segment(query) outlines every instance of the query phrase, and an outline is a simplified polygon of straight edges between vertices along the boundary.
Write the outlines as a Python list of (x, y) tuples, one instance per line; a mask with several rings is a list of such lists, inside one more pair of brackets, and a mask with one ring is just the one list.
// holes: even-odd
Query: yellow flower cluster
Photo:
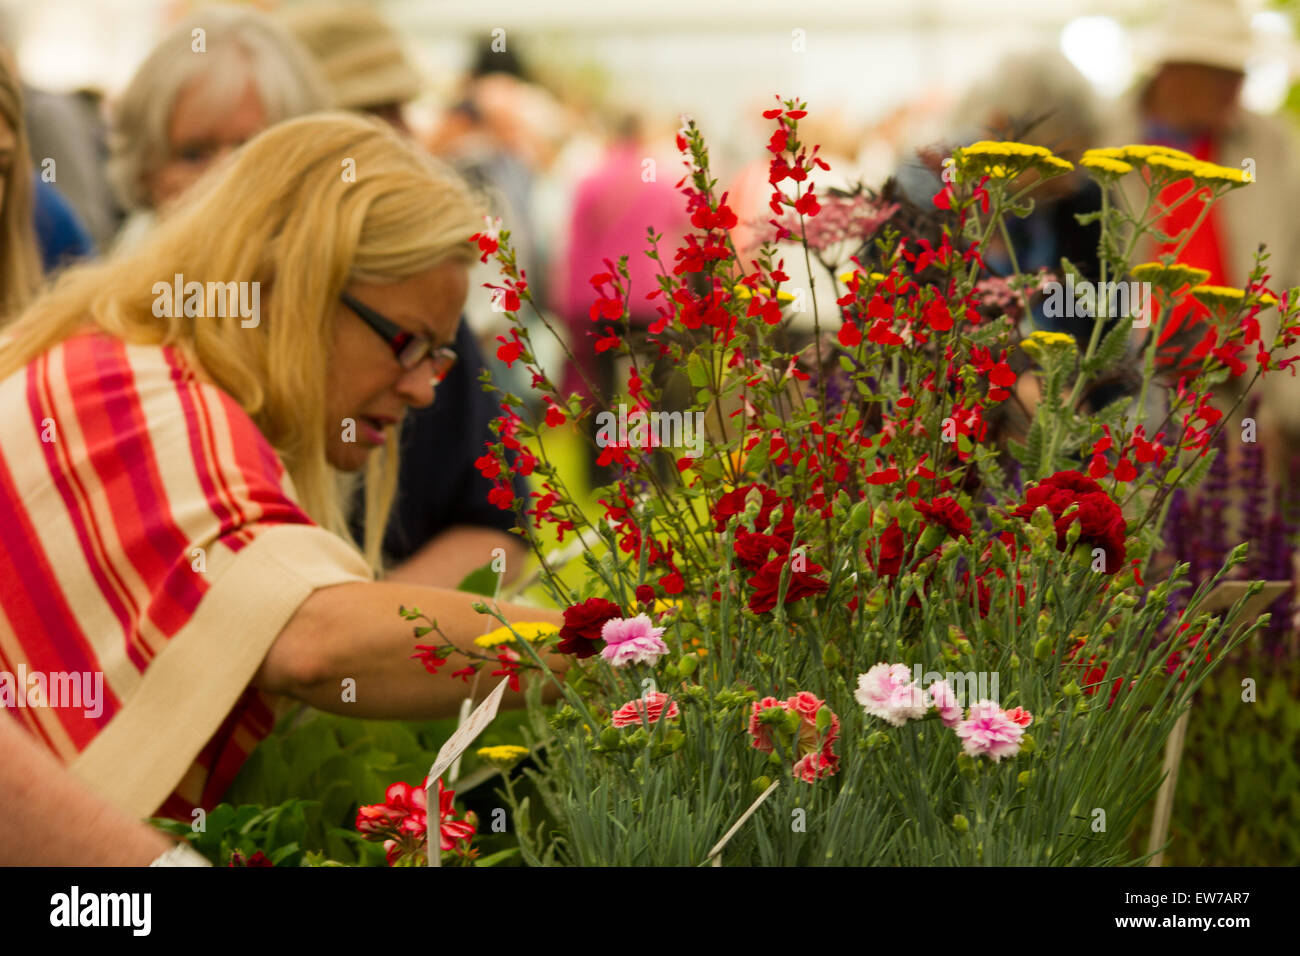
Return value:
[(1133, 278), (1140, 282), (1149, 282), (1154, 285), (1171, 290), (1175, 290), (1186, 285), (1198, 286), (1209, 278), (1209, 271), (1179, 263), (1174, 263), (1167, 266), (1159, 262), (1148, 262), (1134, 266), (1131, 271)]
[(489, 648), (514, 642), (516, 633), (528, 641), (534, 643), (559, 632), (559, 628), (555, 625), (544, 622), (523, 622), (512, 625), (514, 633), (506, 626), (499, 627), (475, 639), (475, 644), (481, 647)]
[(1020, 344), (1022, 349), (1034, 359), (1041, 362), (1044, 354), (1052, 354), (1063, 355), (1068, 351), (1076, 348), (1075, 340), (1071, 335), (1064, 333), (1038, 330), (1023, 339)]
[(1073, 165), (1061, 159), (1044, 147), (1016, 142), (979, 141), (954, 151), (954, 160), (959, 171), (996, 178), (1014, 178), (1032, 167), (1048, 178), (1073, 171)]
[[(732, 290), (734, 295), (738, 298), (744, 300), (752, 298), (753, 293), (749, 287), (743, 284), (736, 284)], [(796, 299), (794, 294), (779, 289), (777, 292), (777, 300), (780, 302), (792, 302)], [(762, 295), (771, 296), (772, 293), (770, 288), (760, 286), (758, 290)]]
[(528, 749), (518, 745), (498, 745), (479, 748), (476, 752), (478, 757), (484, 761), (499, 767), (509, 767), (516, 763), (528, 754)]
[(1086, 150), (1079, 164), (1095, 172), (1117, 175), (1124, 175), (1136, 165), (1143, 164), (1157, 177), (1173, 180), (1190, 176), (1200, 184), (1225, 184), (1237, 186), (1253, 182), (1245, 170), (1222, 166), (1218, 164), (1199, 160), (1184, 151), (1165, 146), (1133, 144), (1121, 147), (1101, 148)]
[[(1203, 304), (1210, 308), (1216, 308), (1235, 309), (1247, 300), (1247, 292), (1234, 287), (1202, 284), (1191, 288), (1191, 295)], [(1275, 306), (1277, 301), (1271, 294), (1262, 293), (1253, 298), (1264, 306)]]

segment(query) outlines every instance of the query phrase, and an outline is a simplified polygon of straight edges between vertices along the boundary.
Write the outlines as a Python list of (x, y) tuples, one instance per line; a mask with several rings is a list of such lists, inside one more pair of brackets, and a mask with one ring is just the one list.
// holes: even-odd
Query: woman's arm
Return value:
[(439, 532), (411, 557), (387, 574), (386, 581), (425, 584), (441, 581), (453, 586), (458, 585), (467, 575), (488, 562), (483, 556), (492, 554), (494, 549), (501, 548), (504, 563), (503, 584), (508, 584), (519, 578), (529, 555), (528, 547), (517, 537), (488, 526), (456, 525)]
[[(254, 686), (266, 692), (290, 696), (325, 711), (366, 719), (429, 719), (454, 716), (469, 687), (448, 675), (469, 662), (462, 654), (453, 654), (438, 675), (429, 675), (419, 662), (411, 659), (417, 639), (412, 636), (412, 623), (399, 617), (399, 607), (416, 607), (439, 624), (439, 628), (455, 647), (491, 654), (483, 648), (474, 648), (474, 639), (499, 625), (495, 618), (476, 613), (471, 605), (484, 600), (481, 596), (445, 589), (393, 582), (352, 582), (314, 590), (278, 635), (254, 680)], [(561, 612), (502, 603), (499, 609), (510, 622), (541, 621), (562, 624)], [(544, 658), (553, 671), (563, 671), (568, 659), (554, 653)], [(522, 706), (522, 695), (507, 692), (503, 706)], [(355, 694), (345, 693), (344, 680), (353, 679)], [(432, 633), (418, 643), (438, 643), (437, 635)]]
[(145, 866), (176, 844), (160, 832), (130, 817), (100, 799), (7, 715), (0, 715), (0, 841), (0, 866)]

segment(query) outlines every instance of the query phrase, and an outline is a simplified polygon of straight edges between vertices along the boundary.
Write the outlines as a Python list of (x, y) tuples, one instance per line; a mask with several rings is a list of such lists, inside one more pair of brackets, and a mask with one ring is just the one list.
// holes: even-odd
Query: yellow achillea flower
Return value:
[(1175, 290), (1185, 285), (1197, 286), (1205, 282), (1209, 277), (1209, 271), (1179, 263), (1167, 266), (1159, 262), (1148, 262), (1134, 266), (1131, 271), (1133, 278), (1140, 282), (1149, 282), (1157, 286), (1171, 290)]
[[(1120, 159), (1105, 156), (1085, 154), (1078, 164), (1094, 172), (1118, 175), (1124, 175), (1132, 171), (1133, 165)], [(1088, 151), (1092, 154), (1097, 151)]]
[[(1247, 302), (1248, 297), (1246, 291), (1233, 287), (1202, 284), (1191, 289), (1191, 295), (1209, 308), (1221, 308), (1232, 310)], [(1256, 301), (1267, 308), (1276, 305), (1277, 300), (1271, 294), (1264, 292), (1251, 297), (1251, 301)]]
[(1030, 168), (1037, 169), (1046, 178), (1070, 172), (1074, 168), (1072, 164), (1057, 157), (1044, 147), (1016, 142), (979, 141), (954, 151), (954, 160), (960, 171), (987, 175), (993, 178), (1014, 178)]
[(1218, 164), (1207, 162), (1198, 163), (1198, 171), (1194, 174), (1197, 179), (1230, 183), (1234, 185), (1243, 185), (1251, 183), (1254, 179), (1248, 178), (1246, 170), (1237, 168), (1222, 166)]
[[(1117, 148), (1113, 157), (1131, 161), (1147, 161), (1156, 156), (1165, 157), (1191, 162), (1198, 162), (1194, 156), (1181, 150), (1170, 147), (1155, 145), (1132, 144)], [(1098, 150), (1093, 152), (1103, 153)]]
[[(839, 281), (843, 284), (847, 286), (850, 280), (859, 273), (855, 271), (846, 271), (838, 276)], [(873, 282), (884, 282), (888, 277), (884, 274), (874, 271), (867, 274), (867, 278)]]
[[(743, 284), (738, 284), (733, 287), (733, 293), (737, 298), (744, 299), (748, 299), (752, 298), (752, 290), (747, 286)], [(792, 302), (796, 299), (794, 295), (784, 290), (777, 290), (777, 300), (780, 302)], [(766, 287), (759, 287), (758, 291), (762, 294), (768, 296), (772, 295), (771, 289)]]
[[(558, 633), (559, 629), (556, 625), (544, 622), (524, 622), (511, 625), (515, 632), (526, 640), (534, 643)], [(475, 639), (475, 644), (481, 647), (489, 648), (514, 642), (516, 636), (511, 631), (510, 627), (501, 626)]]
[(478, 757), (486, 762), (502, 768), (507, 768), (512, 766), (528, 754), (528, 749), (518, 745), (498, 745), (479, 748), (476, 752)]
[(1076, 347), (1074, 338), (1070, 334), (1040, 330), (1032, 333), (1023, 339), (1020, 344), (1024, 351), (1036, 360), (1041, 361), (1044, 353), (1062, 353)]

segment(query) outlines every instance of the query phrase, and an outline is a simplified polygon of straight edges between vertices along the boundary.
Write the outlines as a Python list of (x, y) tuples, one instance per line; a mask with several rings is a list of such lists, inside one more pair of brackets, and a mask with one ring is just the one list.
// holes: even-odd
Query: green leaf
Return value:
[(709, 382), (709, 375), (702, 359), (698, 353), (692, 353), (687, 360), (686, 367), (687, 376), (692, 386), (698, 389), (706, 386)]
[(1083, 373), (1089, 376), (1113, 366), (1123, 357), (1127, 348), (1131, 327), (1118, 320), (1112, 329), (1105, 334), (1094, 355), (1083, 363)]
[(495, 596), (498, 578), (498, 574), (492, 570), (490, 562), (469, 573), (457, 586), (457, 590), (463, 591), (490, 597)]

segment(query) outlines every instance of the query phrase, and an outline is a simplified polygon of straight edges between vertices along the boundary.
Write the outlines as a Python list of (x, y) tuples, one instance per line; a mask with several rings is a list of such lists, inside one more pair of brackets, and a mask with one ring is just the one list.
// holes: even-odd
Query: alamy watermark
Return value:
[(155, 297), (152, 309), (154, 317), (217, 317), (240, 316), (242, 328), (256, 328), (260, 322), (260, 281), (205, 282), (185, 281), (183, 274), (176, 273), (172, 282), (160, 281), (153, 284), (151, 291)]
[(1124, 281), (1110, 281), (1097, 283), (1086, 280), (1076, 281), (1072, 274), (1067, 273), (1064, 283), (1053, 281), (1045, 282), (1042, 287), (1046, 294), (1043, 304), (1043, 315), (1048, 318), (1104, 316), (1108, 318), (1119, 317), (1131, 318), (1133, 328), (1147, 328), (1151, 322), (1152, 287), (1150, 282)]
[(28, 671), (25, 664), (19, 663), (16, 674), (0, 670), (0, 707), (9, 708), (40, 707), (82, 709), (85, 717), (95, 719), (102, 715), (104, 702), (103, 689), (104, 676), (102, 671), (72, 672), (54, 672)]
[(637, 407), (629, 414), (626, 404), (620, 404), (617, 412), (603, 411), (596, 414), (597, 433), (595, 439), (598, 447), (673, 448), (685, 448), (685, 457), (696, 458), (703, 454), (705, 412), (647, 412)]
[(999, 672), (978, 671), (953, 672), (923, 671), (922, 664), (918, 663), (913, 666), (913, 679), (914, 693), (921, 694), (929, 690), (930, 686), (939, 681), (946, 681), (956, 703), (964, 707), (979, 701), (986, 700), (999, 703)]

